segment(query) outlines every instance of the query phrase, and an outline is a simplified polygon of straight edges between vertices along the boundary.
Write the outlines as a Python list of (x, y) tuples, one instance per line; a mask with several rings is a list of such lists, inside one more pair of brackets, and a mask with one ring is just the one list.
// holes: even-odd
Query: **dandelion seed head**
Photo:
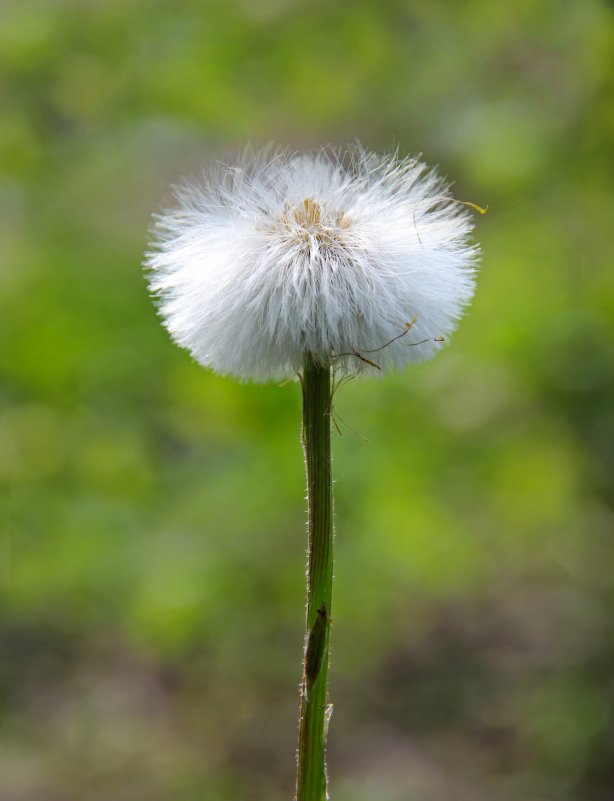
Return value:
[[(172, 337), (201, 363), (220, 373), (253, 380), (279, 379), (298, 373), (308, 352), (316, 363), (332, 364), (349, 373), (399, 369), (435, 355), (444, 337), (452, 332), (473, 294), (479, 250), (471, 241), (474, 220), (468, 207), (454, 200), (445, 181), (418, 159), (375, 155), (357, 146), (340, 152), (329, 149), (299, 155), (282, 149), (242, 154), (233, 165), (219, 164), (204, 174), (200, 183), (184, 183), (175, 190), (176, 206), (156, 217), (151, 247), (145, 262), (152, 292), (158, 297), (160, 314)], [(358, 355), (376, 351), (377, 359), (363, 359)]]

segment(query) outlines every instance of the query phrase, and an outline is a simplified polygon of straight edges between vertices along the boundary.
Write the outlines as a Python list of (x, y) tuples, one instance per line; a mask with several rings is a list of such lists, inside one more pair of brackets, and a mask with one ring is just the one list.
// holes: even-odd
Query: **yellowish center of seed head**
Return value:
[(321, 205), (312, 198), (306, 198), (295, 207), (285, 210), (281, 215), (280, 219), (285, 229), (299, 237), (307, 245), (313, 238), (320, 244), (331, 244), (339, 240), (340, 230), (349, 227), (349, 222), (343, 211), (330, 212), (322, 209)]
[(319, 204), (311, 198), (305, 198), (303, 202), (292, 211), (292, 218), (301, 226), (312, 229), (319, 229), (321, 225), (322, 212)]

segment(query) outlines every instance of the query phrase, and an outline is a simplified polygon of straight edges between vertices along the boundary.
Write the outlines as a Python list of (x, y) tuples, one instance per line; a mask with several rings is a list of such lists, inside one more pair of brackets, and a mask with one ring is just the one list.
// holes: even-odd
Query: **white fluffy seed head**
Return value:
[(469, 241), (473, 226), (471, 210), (451, 197), (448, 185), (420, 160), (374, 155), (357, 146), (341, 152), (330, 150), (301, 154), (280, 150), (243, 154), (234, 165), (220, 165), (203, 176), (202, 184), (185, 183), (175, 190), (177, 206), (156, 217), (151, 249), (146, 258), (151, 290), (159, 299), (160, 312), (171, 336), (203, 365), (243, 379), (264, 380), (297, 374), (307, 353), (318, 363), (330, 364), (351, 373), (404, 366), (431, 357), (441, 346), (441, 339), (451, 332), (473, 294), (478, 248)]

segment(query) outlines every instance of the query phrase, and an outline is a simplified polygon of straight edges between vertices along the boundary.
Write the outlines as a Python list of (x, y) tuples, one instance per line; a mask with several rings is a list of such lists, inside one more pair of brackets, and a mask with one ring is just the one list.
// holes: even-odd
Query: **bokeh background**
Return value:
[(452, 344), (434, 361), (397, 376), (353, 382), (338, 395), (337, 412), (354, 430), (335, 437), (337, 548), (329, 767), (334, 801), (611, 801), (614, 791), (614, 414), (614, 286), (612, 267), (614, 92), (614, 8), (599, 0), (425, 1), (153, 0), (3, 0), (0, 10), (0, 372), (0, 649), (0, 800), (5, 801), (279, 801), (292, 798), (304, 599), (304, 489), (298, 386), (240, 385), (197, 368), (160, 327), (140, 269), (151, 213), (169, 201), (168, 185), (227, 150), (274, 140), (299, 148), (359, 139), (369, 148), (421, 154), (455, 181), (456, 196), (490, 207), (475, 223), (484, 253), (478, 295)]

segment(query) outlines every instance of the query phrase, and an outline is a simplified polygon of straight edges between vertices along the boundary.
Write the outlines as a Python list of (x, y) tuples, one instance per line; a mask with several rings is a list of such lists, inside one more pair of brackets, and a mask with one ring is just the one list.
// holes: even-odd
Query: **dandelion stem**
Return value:
[(327, 797), (327, 779), (325, 763), (325, 748), (329, 714), (327, 687), (333, 571), (333, 505), (331, 449), (331, 383), (330, 368), (316, 364), (306, 356), (302, 378), (303, 398), (303, 438), (307, 475), (308, 503), (308, 558), (307, 617), (299, 728), (297, 790), (296, 801), (324, 801)]

